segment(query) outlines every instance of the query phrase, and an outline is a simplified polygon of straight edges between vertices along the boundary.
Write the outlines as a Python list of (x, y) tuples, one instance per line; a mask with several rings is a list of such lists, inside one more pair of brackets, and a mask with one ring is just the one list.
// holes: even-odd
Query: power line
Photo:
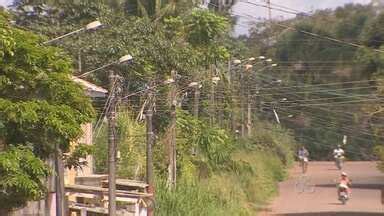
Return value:
[[(310, 118), (317, 120), (314, 122), (323, 124), (320, 126), (332, 126), (337, 127), (344, 130), (344, 132), (348, 132), (352, 134), (359, 133), (363, 135), (372, 136), (370, 137), (384, 138), (384, 136), (373, 134), (369, 131), (363, 130), (360, 128), (356, 128), (345, 126), (341, 126), (337, 124), (334, 122), (330, 122), (326, 120), (322, 117), (312, 114), (314, 113), (309, 113)], [(285, 113), (290, 114), (294, 113), (297, 114), (301, 114), (301, 112), (296, 110), (290, 110), (282, 108), (282, 111), (280, 106), (279, 109), (281, 111)]]
[[(376, 49), (364, 46), (364, 45), (359, 44), (346, 41), (334, 38), (329, 36), (325, 36), (315, 33), (303, 30), (298, 28), (299, 27), (295, 27), (288, 25), (287, 25), (280, 23), (274, 22), (273, 24), (281, 27), (299, 32), (313, 37), (319, 38), (341, 44), (347, 45), (358, 48), (367, 48), (376, 52), (383, 53), (384, 53), (384, 50)], [(247, 14), (248, 15), (236, 15), (234, 16), (239, 16), (250, 19), (258, 20), (258, 18), (252, 16)], [(248, 2), (244, 2), (246, 3), (257, 6), (262, 7), (267, 7), (264, 5), (262, 5), (254, 3)], [(276, 9), (272, 8), (270, 9), (274, 9), (275, 10)], [(287, 13), (291, 13), (293, 12), (289, 12)]]

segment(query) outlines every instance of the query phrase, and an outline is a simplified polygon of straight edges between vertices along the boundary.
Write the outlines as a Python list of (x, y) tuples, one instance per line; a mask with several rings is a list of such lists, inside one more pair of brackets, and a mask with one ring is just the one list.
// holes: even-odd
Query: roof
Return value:
[(87, 92), (87, 94), (91, 97), (105, 97), (108, 92), (107, 90), (101, 87), (91, 83), (85, 80), (79, 78), (75, 76), (72, 76), (72, 80), (77, 83), (81, 85)]

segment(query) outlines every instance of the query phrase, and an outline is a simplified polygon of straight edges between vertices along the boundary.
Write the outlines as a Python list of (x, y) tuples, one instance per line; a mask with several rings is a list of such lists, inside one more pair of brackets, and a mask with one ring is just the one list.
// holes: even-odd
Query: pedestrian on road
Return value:
[(298, 157), (302, 168), (302, 173), (306, 173), (308, 168), (309, 154), (308, 150), (303, 146), (299, 149), (298, 153)]

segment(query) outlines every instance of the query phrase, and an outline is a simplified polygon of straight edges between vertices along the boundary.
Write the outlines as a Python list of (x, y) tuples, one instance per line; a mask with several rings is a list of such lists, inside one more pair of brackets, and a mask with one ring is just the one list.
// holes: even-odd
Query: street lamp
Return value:
[[(62, 154), (57, 144), (55, 147), (55, 170), (58, 175), (56, 175), (56, 215), (60, 215), (64, 214), (66, 208), (63, 203), (65, 190), (64, 187), (63, 165), (60, 154)], [(84, 27), (80, 29), (74, 31), (63, 35), (53, 39), (46, 41), (41, 44), (46, 45), (47, 45), (58, 40), (60, 40), (66, 37), (80, 32), (85, 31), (96, 29), (101, 26), (102, 26), (101, 22), (97, 21), (95, 21), (88, 24)], [(81, 68), (81, 63), (79, 63), (79, 68)]]
[[(116, 84), (116, 77), (111, 69), (109, 77), (110, 86), (109, 93), (110, 97), (109, 104), (110, 109), (108, 113), (108, 211), (109, 215), (116, 215), (116, 152), (117, 148), (115, 130), (116, 132), (116, 106), (117, 102), (115, 98), (116, 90), (115, 86)], [(83, 76), (87, 75), (93, 72), (97, 71), (115, 64), (119, 64), (130, 63), (134, 58), (130, 55), (124, 55), (116, 61), (83, 74)]]
[[(250, 57), (250, 58), (242, 60), (238, 59), (233, 60), (233, 63), (236, 65), (242, 64), (243, 63), (252, 62), (256, 60), (256, 58), (254, 57)], [(265, 56), (259, 56), (258, 59), (260, 60), (264, 60), (265, 58)]]
[(102, 66), (98, 68), (92, 70), (84, 73), (78, 76), (79, 78), (87, 76), (92, 73), (108, 67), (116, 64), (120, 64), (119, 65), (132, 62), (133, 58), (131, 55), (125, 55), (121, 57), (118, 60)]
[[(114, 133), (116, 125), (116, 112), (115, 114), (116, 106), (116, 101), (115, 97), (116, 91), (115, 84), (116, 86), (115, 80), (116, 76), (114, 74), (111, 70), (109, 77), (110, 80), (109, 99), (108, 123), (108, 203), (109, 201), (108, 207), (108, 211), (109, 215), (116, 215), (116, 151), (116, 138)], [(108, 64), (87, 72), (78, 77), (84, 77), (92, 73), (102, 69), (106, 68), (115, 64), (121, 64), (128, 63), (132, 62), (133, 58), (131, 55), (124, 55), (118, 59), (118, 60)], [(92, 24), (92, 26), (96, 26), (96, 24)]]
[(166, 80), (162, 83), (164, 84), (165, 84), (165, 85), (174, 83), (175, 81), (175, 80), (171, 78)]
[(94, 21), (79, 29), (68, 33), (63, 35), (47, 41), (43, 42), (44, 45), (51, 43), (66, 37), (69, 36), (76, 34), (83, 31), (87, 31), (96, 29), (102, 26), (102, 23), (99, 21)]
[(216, 84), (221, 80), (220, 77), (214, 76), (216, 77), (212, 77), (212, 83)]
[(245, 64), (245, 69), (248, 70), (253, 68), (253, 65), (251, 64), (247, 64), (246, 66)]
[(200, 84), (197, 82), (191, 82), (188, 86), (189, 88), (196, 87)]
[(236, 59), (232, 62), (236, 65), (241, 64), (243, 62), (241, 61), (242, 60)]

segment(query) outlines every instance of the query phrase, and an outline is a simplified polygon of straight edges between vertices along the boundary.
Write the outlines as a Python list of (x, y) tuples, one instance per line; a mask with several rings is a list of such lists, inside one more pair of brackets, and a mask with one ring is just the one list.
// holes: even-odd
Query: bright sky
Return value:
[[(320, 9), (333, 8), (349, 3), (354, 3), (367, 4), (371, 2), (371, 0), (271, 0), (272, 7), (279, 8), (285, 10), (289, 10), (282, 7), (285, 7), (299, 11), (305, 12), (309, 12)], [(239, 14), (247, 14), (256, 17), (266, 18), (268, 15), (268, 8), (255, 6), (245, 2), (253, 2), (253, 3), (265, 5), (266, 0), (238, 0), (238, 3), (232, 8), (232, 13)], [(243, 34), (247, 33), (248, 25), (251, 19), (243, 18), (239, 18), (239, 24), (236, 28), (236, 34)], [(272, 14), (273, 18), (278, 19), (290, 18), (294, 15), (279, 11), (275, 10), (272, 10)]]
[[(297, 11), (310, 12), (318, 9), (333, 8), (349, 3), (356, 3), (367, 4), (371, 2), (371, 0), (271, 0), (271, 3), (277, 5), (272, 5), (273, 7), (282, 8), (278, 6), (283, 6), (297, 10)], [(233, 8), (233, 13), (242, 15), (246, 14), (251, 15), (255, 17), (260, 17), (264, 18), (267, 17), (267, 8), (253, 6), (244, 2), (252, 2), (265, 5), (265, 0), (238, 0), (238, 2)], [(245, 18), (240, 18), (239, 22), (240, 21), (235, 30), (236, 34), (246, 34), (248, 31), (248, 25), (250, 20)], [(283, 12), (272, 10), (273, 17), (279, 19), (288, 18), (294, 16)], [(13, 0), (0, 0), (0, 5), (6, 6), (11, 4)]]
[(0, 5), (5, 6), (7, 6), (12, 3), (12, 0), (0, 0)]

